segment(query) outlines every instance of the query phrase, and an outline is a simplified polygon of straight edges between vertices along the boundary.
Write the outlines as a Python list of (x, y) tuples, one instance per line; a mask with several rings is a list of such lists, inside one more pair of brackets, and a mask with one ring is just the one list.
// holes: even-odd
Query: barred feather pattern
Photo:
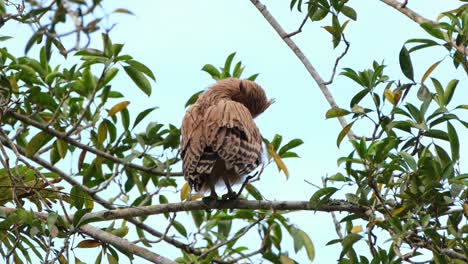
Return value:
[[(250, 81), (241, 81), (237, 79), (231, 78), (219, 82), (200, 96), (196, 103), (188, 109), (182, 123), (181, 132), (182, 136), (181, 143), (184, 176), (194, 190), (204, 192), (227, 176), (231, 185), (241, 181), (243, 177), (253, 171), (261, 163), (262, 155), (262, 138), (253, 118), (268, 107), (271, 101), (267, 101), (264, 93), (261, 87)], [(245, 102), (251, 99), (255, 102)]]

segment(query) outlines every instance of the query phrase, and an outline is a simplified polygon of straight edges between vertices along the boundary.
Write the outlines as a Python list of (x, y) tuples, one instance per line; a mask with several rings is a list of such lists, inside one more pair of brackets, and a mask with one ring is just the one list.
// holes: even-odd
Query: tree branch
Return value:
[[(338, 107), (338, 106), (333, 96), (330, 92), (325, 82), (311, 63), (302, 51), (289, 36), (284, 30), (281, 26), (267, 9), (265, 5), (258, 0), (250, 0), (253, 5), (255, 6), (268, 22), (275, 30), (278, 34), (288, 46), (296, 55), (303, 64), (311, 76), (315, 81), (331, 107)], [(344, 129), (348, 124), (344, 117), (338, 117), (339, 122)], [(352, 139), (356, 138), (354, 134), (351, 129), (348, 134), (348, 138)]]
[[(82, 232), (96, 239), (101, 241), (115, 246), (124, 250), (129, 253), (137, 255), (154, 263), (163, 264), (173, 264), (177, 263), (166, 258), (154, 253), (150, 251), (145, 248), (138, 246), (120, 237), (116, 236), (112, 234), (99, 229), (89, 224), (86, 224), (79, 227), (78, 229)], [(17, 211), (17, 209), (5, 207), (0, 207), (0, 211), (6, 215), (9, 215)], [(47, 213), (39, 212), (34, 212), (35, 216), (47, 222), (48, 215)], [(62, 219), (67, 220), (67, 217)]]
[[(115, 207), (99, 196), (90, 189), (88, 187), (84, 186), (72, 177), (51, 164), (45, 160), (35, 155), (28, 158), (38, 164), (50, 171), (56, 173), (59, 177), (63, 179), (73, 186), (80, 186), (81, 189), (92, 197), (94, 201), (98, 202), (100, 204), (105, 208), (110, 210), (115, 209)], [(197, 255), (201, 254), (200, 251), (193, 248), (185, 244), (170, 237), (164, 237), (162, 233), (136, 219), (130, 217), (125, 219), (132, 223), (136, 226), (157, 237), (162, 237), (164, 241), (172, 245), (189, 253), (192, 253)], [(25, 157), (25, 150), (21, 147), (14, 144), (10, 144), (8, 140), (1, 136), (0, 137), (0, 143), (11, 149), (16, 149), (17, 152)]]
[(161, 264), (175, 264), (177, 263), (166, 258), (156, 254), (145, 248), (136, 245), (124, 239), (107, 232), (103, 231), (88, 224), (85, 225), (81, 226), (80, 225), (79, 230), (84, 233), (103, 242), (110, 244), (116, 247), (124, 250), (129, 253), (137, 255), (141, 257), (154, 263)]
[(28, 125), (33, 126), (54, 136), (62, 140), (79, 148), (87, 151), (111, 161), (129, 168), (131, 168), (148, 173), (161, 176), (165, 176), (174, 177), (183, 176), (183, 172), (169, 172), (169, 173), (157, 170), (132, 163), (128, 163), (110, 154), (105, 152), (89, 146), (75, 140), (71, 138), (65, 133), (56, 130), (44, 124), (38, 122), (20, 114), (12, 110), (5, 111), (14, 118)]
[[(382, 2), (392, 7), (409, 18), (415, 22), (419, 24), (426, 23), (436, 24), (436, 22), (426, 18), (420, 15), (406, 6), (407, 2), (401, 3), (395, 0), (379, 0)], [(468, 53), (467, 48), (460, 45), (457, 45), (455, 41), (453, 40), (452, 39), (451, 43), (453, 47), (461, 53), (466, 55)]]
[(236, 209), (269, 210), (288, 210), (292, 211), (303, 210), (310, 211), (333, 212), (365, 213), (369, 208), (353, 204), (343, 200), (331, 200), (319, 207), (313, 206), (307, 201), (292, 201), (238, 200), (228, 200), (226, 201), (217, 201), (211, 205), (209, 205), (201, 201), (193, 201), (177, 203), (158, 204), (156, 205), (136, 207), (115, 209), (89, 213), (84, 215), (84, 219), (97, 218), (97, 221), (103, 221), (119, 219), (131, 217), (146, 216), (172, 212), (191, 211), (197, 210), (218, 209)]

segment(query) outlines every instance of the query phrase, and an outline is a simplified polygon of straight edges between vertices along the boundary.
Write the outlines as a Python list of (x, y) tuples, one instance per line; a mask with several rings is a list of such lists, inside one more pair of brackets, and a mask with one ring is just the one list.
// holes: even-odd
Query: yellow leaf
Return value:
[(295, 262), (287, 256), (283, 254), (281, 254), (280, 257), (280, 263), (283, 264), (294, 264)]
[(67, 259), (62, 255), (59, 255), (58, 259), (60, 264), (67, 264), (69, 263)]
[(400, 207), (396, 209), (391, 212), (392, 217), (397, 216), (403, 212), (406, 208), (403, 206), (401, 207)]
[(123, 101), (123, 102), (118, 103), (111, 108), (108, 113), (109, 116), (112, 116), (126, 108), (129, 104), (131, 102), (127, 101)]
[(183, 201), (187, 200), (187, 197), (188, 199), (191, 193), (191, 189), (188, 183), (186, 182), (182, 187), (182, 188), (180, 192), (180, 200)]
[(43, 112), (39, 113), (39, 114), (41, 117), (45, 122), (49, 122), (53, 117), (53, 115), (49, 113)]
[(396, 103), (393, 92), (389, 89), (385, 89), (384, 93), (384, 97), (391, 103), (394, 105), (396, 104)]
[(268, 152), (275, 162), (277, 166), (279, 171), (283, 171), (287, 179), (289, 178), (289, 172), (286, 166), (281, 158), (276, 152), (273, 147), (273, 145), (269, 144), (268, 147)]
[(463, 205), (463, 211), (465, 216), (468, 217), (468, 201), (465, 201)]
[(435, 68), (439, 65), (442, 60), (440, 61), (439, 61), (430, 66), (426, 72), (424, 74), (421, 80), (421, 84), (423, 84), (426, 79), (428, 78)]
[(90, 239), (88, 240), (84, 240), (80, 241), (76, 247), (79, 248), (93, 248), (97, 247), (101, 245), (99, 241), (98, 240), (94, 240)]
[(98, 141), (99, 144), (103, 144), (107, 137), (107, 126), (106, 122), (101, 122), (98, 128), (98, 133), (97, 137)]
[(398, 91), (394, 92), (394, 97), (395, 103), (396, 105), (399, 101), (401, 97), (402, 93), (402, 91), (400, 90), (396, 90)]
[(353, 226), (352, 230), (351, 228), (351, 233), (359, 233), (363, 231), (363, 227), (360, 225), (356, 226)]
[(201, 194), (194, 194), (196, 195), (192, 195), (190, 199), (192, 201), (193, 201), (203, 198), (203, 195)]
[(123, 238), (124, 237), (128, 234), (129, 228), (126, 226), (122, 226), (122, 227), (112, 230), (111, 233), (116, 236)]

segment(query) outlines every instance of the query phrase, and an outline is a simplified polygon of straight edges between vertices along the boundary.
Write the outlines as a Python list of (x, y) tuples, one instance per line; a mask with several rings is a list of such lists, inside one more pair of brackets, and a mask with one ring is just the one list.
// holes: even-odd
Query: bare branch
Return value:
[(302, 32), (302, 29), (305, 24), (306, 23), (309, 16), (309, 12), (307, 12), (307, 13), (298, 29), (295, 31), (290, 33), (283, 37), (285, 38), (289, 38), (297, 34)]
[(201, 201), (192, 201), (177, 203), (158, 204), (156, 205), (115, 209), (89, 213), (85, 215), (85, 219), (96, 218), (98, 219), (95, 221), (102, 221), (126, 218), (130, 217), (145, 216), (153, 215), (171, 212), (192, 211), (196, 210), (217, 209), (237, 209), (288, 210), (295, 211), (300, 210), (330, 212), (334, 211), (337, 212), (364, 213), (370, 208), (361, 206), (342, 200), (331, 200), (319, 207), (313, 206), (307, 201), (292, 201), (238, 200), (229, 200), (227, 201), (217, 201), (212, 204), (208, 204)]
[[(265, 5), (258, 0), (250, 0), (253, 5), (255, 6), (268, 22), (275, 30), (278, 34), (296, 55), (303, 64), (311, 76), (315, 81), (319, 87), (331, 107), (338, 107), (338, 106), (333, 96), (330, 92), (325, 82), (314, 67), (309, 60), (302, 51), (288, 35), (281, 26), (267, 9)], [(339, 122), (344, 129), (348, 124), (344, 117), (338, 117)], [(351, 129), (348, 134), (348, 138), (352, 139), (356, 138), (354, 134)]]
[(243, 228), (242, 232), (239, 233), (230, 239), (217, 244), (207, 250), (200, 255), (198, 259), (200, 260), (207, 256), (207, 255), (213, 251), (238, 239), (243, 236), (253, 227), (263, 220), (263, 218), (262, 218), (255, 221), (249, 225)]
[[(381, 1), (397, 10), (412, 20), (419, 24), (426, 23), (436, 24), (436, 22), (426, 18), (420, 15), (411, 9), (410, 9), (406, 6), (407, 2), (408, 1), (404, 1), (404, 3), (401, 3), (395, 0), (379, 0)], [(468, 53), (468, 49), (466, 47), (459, 45), (458, 46), (454, 40), (453, 41), (452, 39), (451, 44), (455, 49), (461, 53), (466, 55)]]
[(345, 43), (345, 49), (342, 53), (335, 61), (334, 68), (333, 66), (332, 74), (329, 81), (328, 81), (323, 84), (327, 85), (331, 84), (333, 82), (336, 72), (338, 66), (340, 61), (347, 53), (349, 49), (350, 45), (349, 41), (347, 41), (344, 34), (342, 34), (342, 38), (344, 43)]

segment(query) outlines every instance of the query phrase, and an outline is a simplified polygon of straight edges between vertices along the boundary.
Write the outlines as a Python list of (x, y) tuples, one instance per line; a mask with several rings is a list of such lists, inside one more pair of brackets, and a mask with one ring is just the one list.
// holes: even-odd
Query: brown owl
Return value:
[(189, 107), (182, 122), (181, 133), (181, 153), (183, 164), (184, 177), (196, 192), (211, 190), (210, 199), (218, 199), (215, 190), (215, 185), (223, 180), (229, 192), (222, 198), (233, 199), (237, 198), (237, 194), (233, 192), (231, 186), (236, 183), (242, 181), (243, 177), (260, 165), (262, 157), (262, 137), (253, 119), (267, 109), (274, 101), (268, 100), (263, 89), (253, 81), (230, 78), (219, 81), (201, 94), (195, 104)]

